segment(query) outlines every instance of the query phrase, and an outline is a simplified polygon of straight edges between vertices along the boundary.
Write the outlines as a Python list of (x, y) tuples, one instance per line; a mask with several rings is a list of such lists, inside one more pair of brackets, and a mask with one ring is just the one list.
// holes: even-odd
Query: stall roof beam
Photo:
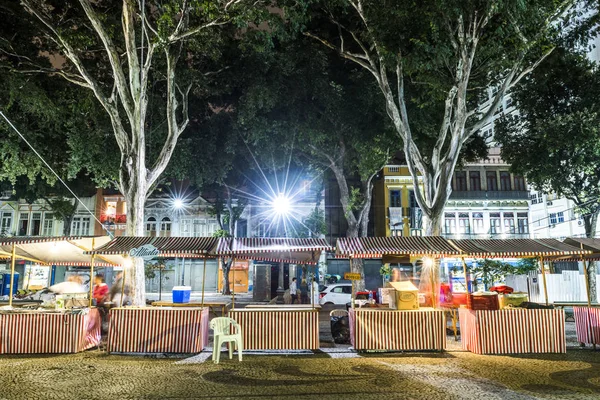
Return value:
[(210, 237), (116, 237), (103, 246), (99, 247), (92, 251), (87, 251), (86, 254), (110, 255), (128, 255), (132, 249), (138, 248), (147, 245), (152, 245), (159, 251), (159, 257), (205, 257), (214, 253), (217, 246), (218, 238)]
[(464, 256), (482, 258), (516, 258), (539, 257), (551, 258), (587, 254), (591, 251), (581, 249), (559, 241), (555, 239), (459, 239), (457, 240), (449, 240)]
[(342, 238), (338, 239), (336, 255), (344, 257), (369, 258), (377, 258), (387, 255), (391, 255), (400, 256), (405, 255), (441, 257), (442, 256), (456, 256), (460, 255), (460, 251), (451, 245), (447, 240), (440, 236), (412, 236), (408, 237), (376, 237)]

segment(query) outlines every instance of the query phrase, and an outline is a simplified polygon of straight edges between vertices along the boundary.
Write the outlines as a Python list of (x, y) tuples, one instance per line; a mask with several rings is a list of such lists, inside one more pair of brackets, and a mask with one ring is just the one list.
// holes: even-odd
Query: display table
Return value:
[(0, 354), (76, 353), (97, 346), (101, 339), (101, 320), (99, 311), (95, 308), (81, 310), (58, 312), (28, 311), (4, 313), (0, 314)]
[(391, 351), (414, 350), (444, 350), (446, 346), (446, 324), (444, 311), (430, 308), (415, 310), (401, 310), (369, 308), (355, 308), (349, 310), (350, 337), (351, 343), (355, 350), (386, 350)]
[(215, 316), (218, 316), (214, 310), (218, 308), (221, 312), (221, 316), (225, 316), (228, 308), (232, 305), (230, 301), (221, 301), (203, 302), (205, 303), (198, 302), (180, 303), (176, 303), (164, 301), (156, 301), (152, 303), (152, 306), (157, 307), (187, 307), (185, 308), (194, 307), (209, 307)]
[(472, 310), (461, 308), (459, 312), (461, 339), (463, 349), (478, 354), (506, 354), (529, 353), (566, 353), (565, 315), (563, 310), (551, 309), (547, 310), (533, 309)]
[(209, 308), (189, 308), (147, 307), (140, 308), (132, 307), (119, 307), (110, 310), (109, 319), (109, 328), (107, 349), (109, 353), (200, 353), (208, 344)]
[(576, 326), (577, 339), (580, 343), (585, 344), (600, 345), (600, 308), (586, 307), (573, 307)]
[(228, 316), (232, 318), (241, 326), (243, 343), (243, 348), (249, 350), (312, 350), (320, 348), (319, 333), (319, 311), (307, 308), (292, 308), (281, 306), (277, 308), (251, 308), (230, 310)]

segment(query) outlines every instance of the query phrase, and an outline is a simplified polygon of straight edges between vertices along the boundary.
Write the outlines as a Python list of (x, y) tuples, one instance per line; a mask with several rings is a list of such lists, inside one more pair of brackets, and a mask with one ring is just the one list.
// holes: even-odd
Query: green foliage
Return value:
[(158, 258), (156, 259), (145, 263), (145, 277), (147, 280), (154, 279), (160, 271), (164, 272), (172, 269), (166, 264), (166, 260), (162, 258)]
[(521, 259), (516, 266), (499, 260), (484, 259), (476, 261), (476, 266), (471, 268), (470, 271), (477, 279), (481, 279), (486, 286), (490, 286), (497, 282), (500, 282), (504, 280), (506, 275), (521, 275), (537, 270), (538, 266), (536, 259)]
[(226, 238), (231, 237), (229, 231), (223, 229), (219, 229), (215, 231), (212, 236), (215, 237), (222, 238)]
[(380, 275), (385, 276), (390, 276), (392, 271), (392, 269), (389, 264), (383, 264), (381, 268), (380, 269)]
[(325, 212), (319, 208), (315, 208), (304, 221), (304, 224), (312, 236), (316, 237), (327, 234), (327, 225), (325, 219)]
[(512, 166), (512, 170), (526, 176), (528, 180), (537, 190), (548, 193), (552, 192), (568, 198), (575, 202), (580, 213), (585, 215), (597, 213), (600, 207), (600, 102), (600, 69), (581, 54), (559, 49), (521, 85), (512, 94), (521, 115), (504, 118), (498, 129), (497, 139), (503, 145), (502, 155)]

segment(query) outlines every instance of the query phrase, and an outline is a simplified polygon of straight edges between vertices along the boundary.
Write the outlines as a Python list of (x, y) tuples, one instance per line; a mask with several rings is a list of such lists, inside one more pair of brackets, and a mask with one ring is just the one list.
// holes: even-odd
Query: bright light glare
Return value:
[(182, 209), (184, 207), (184, 203), (182, 199), (177, 198), (175, 199), (174, 200), (173, 205), (175, 209)]
[(434, 263), (434, 260), (432, 258), (426, 257), (423, 260), (423, 266), (427, 268), (429, 268), (433, 267)]
[(291, 208), (291, 200), (283, 194), (280, 194), (272, 200), (272, 207), (276, 214), (281, 215), (286, 215), (290, 212)]

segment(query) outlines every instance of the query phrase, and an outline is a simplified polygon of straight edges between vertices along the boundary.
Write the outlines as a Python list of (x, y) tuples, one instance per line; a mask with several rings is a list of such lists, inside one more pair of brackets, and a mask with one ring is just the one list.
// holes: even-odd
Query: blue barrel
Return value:
[[(4, 273), (0, 275), (2, 278), (1, 283), (2, 281), (2, 285), (0, 288), (0, 296), (8, 296), (10, 292), (10, 278), (11, 274), (8, 272), (9, 273)], [(19, 278), (19, 274), (15, 271), (14, 278), (13, 295), (17, 293), (17, 290)]]

